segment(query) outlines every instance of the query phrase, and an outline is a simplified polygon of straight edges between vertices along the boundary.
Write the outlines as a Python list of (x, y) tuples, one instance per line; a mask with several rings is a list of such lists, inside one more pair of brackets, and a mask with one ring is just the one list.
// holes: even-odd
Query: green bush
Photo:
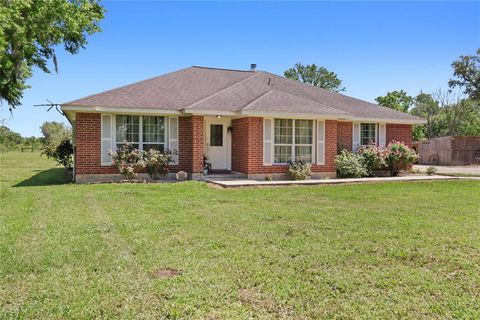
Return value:
[(434, 166), (428, 166), (426, 170), (426, 172), (428, 175), (432, 175), (436, 173), (439, 170)]
[(418, 157), (415, 151), (407, 146), (403, 142), (392, 141), (388, 145), (381, 153), (382, 157), (389, 169), (392, 176), (397, 176), (400, 171), (410, 168), (412, 164), (416, 161)]
[(308, 163), (304, 161), (297, 161), (295, 162), (291, 162), (288, 169), (287, 176), (294, 180), (306, 180), (310, 179), (311, 173), (311, 165)]
[(58, 163), (69, 169), (73, 168), (73, 146), (70, 140), (71, 139), (66, 139), (62, 141), (61, 141), (59, 145), (57, 146), (52, 155), (52, 156), (57, 162)]
[(370, 146), (365, 146), (360, 148), (357, 152), (358, 155), (360, 155), (368, 176), (375, 176), (375, 170), (381, 169), (385, 164), (381, 154), (381, 150), (377, 146), (373, 145), (368, 145)]
[(154, 180), (168, 173), (168, 166), (172, 161), (172, 157), (173, 153), (168, 150), (164, 152), (161, 152), (157, 150), (151, 149), (148, 151), (144, 151), (143, 156), (144, 161), (147, 172), (149, 174), (150, 178)]
[(145, 167), (142, 153), (138, 149), (134, 148), (132, 144), (128, 143), (118, 147), (116, 151), (110, 151), (109, 153), (112, 157), (112, 163), (126, 179), (131, 180), (135, 179), (137, 177), (138, 171)]
[(334, 163), (337, 174), (337, 176), (345, 178), (350, 177), (356, 178), (368, 176), (369, 174), (364, 161), (362, 155), (357, 153), (346, 151), (348, 150), (342, 150), (334, 159)]

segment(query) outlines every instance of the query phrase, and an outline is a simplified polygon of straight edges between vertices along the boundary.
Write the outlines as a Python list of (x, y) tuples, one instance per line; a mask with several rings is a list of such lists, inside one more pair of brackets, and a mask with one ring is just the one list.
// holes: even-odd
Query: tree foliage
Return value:
[(449, 87), (452, 88), (460, 87), (463, 91), (463, 93), (467, 95), (472, 99), (476, 100), (480, 100), (480, 49), (477, 49), (476, 55), (472, 55), (460, 56), (458, 60), (457, 60), (452, 63), (454, 79), (450, 79), (449, 83)]
[(24, 137), (20, 134), (13, 131), (5, 125), (0, 125), (0, 152), (5, 152), (15, 150), (30, 150), (33, 152), (34, 149), (38, 148), (40, 143), (40, 139), (33, 136), (29, 137)]
[(15, 148), (23, 142), (23, 140), (22, 136), (18, 133), (13, 131), (6, 126), (1, 124), (0, 129), (0, 150), (3, 151), (7, 151), (15, 149)]
[(414, 98), (414, 106), (412, 110), (411, 109), (411, 114), (421, 117), (427, 120), (427, 123), (424, 125), (419, 125), (414, 127), (414, 140), (418, 141), (424, 138), (438, 136), (441, 132), (440, 111), (440, 107), (437, 101), (435, 101), (431, 94), (421, 93)]
[(419, 140), (423, 138), (429, 138), (453, 135), (480, 135), (480, 102), (476, 100), (464, 97), (451, 91), (445, 91), (439, 90), (432, 94), (421, 93), (415, 97), (414, 107), (411, 111), (411, 114), (425, 118), (428, 122), (424, 125), (416, 126), (414, 130), (414, 139)]
[(297, 63), (293, 67), (289, 69), (284, 72), (285, 77), (292, 79), (315, 86), (316, 86), (335, 92), (342, 92), (346, 90), (342, 85), (342, 81), (338, 77), (336, 73), (330, 71), (324, 67), (319, 67), (315, 64), (309, 65), (302, 65), (301, 63)]
[(0, 101), (6, 101), (11, 109), (19, 106), (24, 91), (28, 86), (25, 81), (32, 76), (32, 69), (36, 67), (47, 73), (51, 73), (47, 62), (52, 61), (56, 72), (58, 70), (55, 49), (57, 45), (63, 44), (65, 50), (74, 55), (87, 45), (86, 36), (100, 31), (99, 22), (103, 19), (104, 10), (97, 0), (0, 0)]
[(403, 90), (395, 91), (389, 92), (384, 96), (380, 96), (375, 99), (378, 104), (382, 106), (386, 107), (403, 112), (407, 112), (412, 106), (415, 100), (410, 96)]
[(57, 163), (63, 166), (68, 169), (74, 168), (73, 167), (73, 145), (70, 139), (64, 139), (56, 146), (55, 147), (50, 154), (46, 154), (48, 158), (53, 158)]
[(57, 148), (63, 141), (72, 139), (72, 133), (71, 128), (67, 127), (62, 123), (53, 121), (51, 122), (45, 121), (40, 128), (42, 132), (44, 139), (43, 138), (42, 154), (44, 154), (48, 157), (54, 157)]

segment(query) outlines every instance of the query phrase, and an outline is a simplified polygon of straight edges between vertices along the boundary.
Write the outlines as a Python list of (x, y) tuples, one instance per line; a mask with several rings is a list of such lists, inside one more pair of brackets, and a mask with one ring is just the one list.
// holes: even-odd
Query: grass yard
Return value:
[[(202, 318), (210, 319), (287, 318), (425, 318), (480, 318), (480, 181), (449, 181), (265, 188), (218, 189), (199, 182), (167, 184), (114, 184), (76, 185), (63, 183), (66, 171), (54, 167), (53, 161), (31, 153), (1, 154), (0, 271), (0, 318), (35, 318), (54, 319), (77, 318)], [(178, 269), (183, 273), (173, 277), (163, 277), (162, 269)]]

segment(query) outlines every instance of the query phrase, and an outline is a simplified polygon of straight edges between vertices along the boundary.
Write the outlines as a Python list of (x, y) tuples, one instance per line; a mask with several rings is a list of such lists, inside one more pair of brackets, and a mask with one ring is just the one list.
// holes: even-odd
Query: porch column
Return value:
[(245, 118), (232, 119), (232, 171), (234, 171), (249, 174), (256, 173), (260, 173), (262, 168), (263, 162), (263, 118), (259, 117), (245, 117)]
[(199, 178), (203, 171), (204, 137), (204, 116), (186, 116), (184, 117), (179, 117), (179, 167), (183, 170), (187, 171), (191, 175), (193, 179)]

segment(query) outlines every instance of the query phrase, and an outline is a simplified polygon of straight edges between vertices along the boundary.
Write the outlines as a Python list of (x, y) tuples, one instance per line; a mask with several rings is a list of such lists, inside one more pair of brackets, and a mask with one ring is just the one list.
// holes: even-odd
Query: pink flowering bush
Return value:
[(157, 150), (151, 149), (148, 151), (144, 151), (143, 156), (146, 169), (151, 179), (158, 179), (161, 175), (163, 176), (169, 172), (168, 164), (172, 162), (173, 152), (169, 150), (162, 152)]
[(415, 151), (403, 143), (397, 141), (393, 141), (388, 144), (386, 148), (381, 151), (381, 155), (384, 160), (385, 164), (389, 169), (392, 176), (397, 176), (400, 171), (408, 169), (413, 163), (417, 160), (418, 156)]
[(108, 154), (112, 156), (112, 165), (116, 166), (119, 171), (126, 179), (131, 180), (135, 179), (137, 177), (138, 171), (145, 167), (142, 152), (131, 144), (127, 143), (118, 148), (114, 151), (110, 150)]
[(400, 171), (408, 169), (418, 157), (414, 150), (410, 148), (402, 142), (393, 141), (384, 148), (380, 148), (374, 145), (364, 146), (353, 152), (343, 150), (340, 154), (335, 157), (335, 168), (339, 177), (355, 177), (374, 176), (375, 170), (384, 169), (389, 169), (391, 176), (397, 176)]
[(383, 168), (385, 166), (385, 162), (382, 156), (382, 149), (373, 144), (367, 146), (363, 146), (355, 152), (361, 157), (361, 160), (365, 168), (366, 172), (368, 176), (374, 176), (376, 170)]

